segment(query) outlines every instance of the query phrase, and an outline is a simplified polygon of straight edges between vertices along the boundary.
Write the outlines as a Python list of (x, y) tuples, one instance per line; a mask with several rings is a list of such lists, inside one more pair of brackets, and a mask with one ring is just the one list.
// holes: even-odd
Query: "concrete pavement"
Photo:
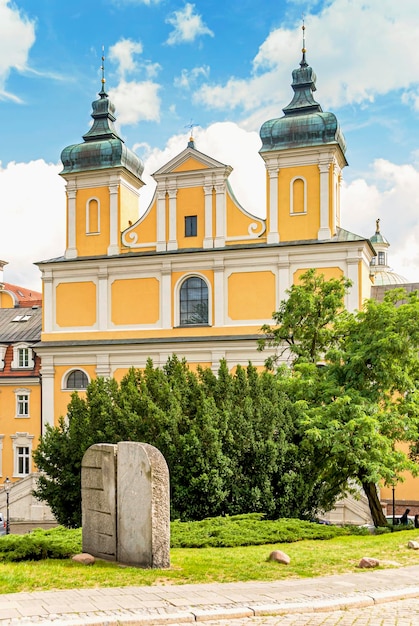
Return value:
[(354, 573), (305, 579), (262, 582), (222, 583), (86, 589), (8, 594), (0, 595), (0, 626), (12, 625), (21, 626), (32, 624), (54, 624), (58, 626), (116, 626), (123, 625), (136, 626), (168, 624), (177, 625), (213, 621), (235, 624), (246, 622), (246, 617), (251, 625), (255, 616), (283, 616), (288, 618), (294, 614), (327, 612), (372, 606), (402, 599), (419, 598), (419, 565), (393, 569), (364, 570)]

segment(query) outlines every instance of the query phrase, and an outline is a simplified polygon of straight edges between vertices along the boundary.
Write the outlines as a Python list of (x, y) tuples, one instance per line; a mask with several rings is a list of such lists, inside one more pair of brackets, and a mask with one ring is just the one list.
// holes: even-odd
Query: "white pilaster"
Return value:
[(212, 353), (212, 358), (211, 369), (215, 375), (216, 373), (217, 375), (220, 365), (220, 361), (225, 358), (225, 351), (219, 350), (213, 350)]
[(329, 239), (331, 236), (331, 232), (329, 222), (330, 196), (329, 195), (329, 175), (330, 163), (320, 163), (318, 167), (320, 172), (320, 228), (318, 232), (318, 239), (321, 240)]
[(120, 250), (119, 243), (119, 237), (118, 204), (118, 195), (119, 187), (118, 183), (113, 183), (109, 185), (110, 222), (109, 243), (107, 254), (110, 256), (119, 254)]
[(166, 190), (157, 188), (157, 240), (156, 251), (166, 251)]
[(167, 329), (172, 327), (172, 300), (171, 277), (171, 263), (166, 263), (163, 263), (163, 265), (161, 272), (160, 301), (160, 316), (162, 328)]
[(99, 353), (96, 357), (96, 377), (111, 378), (111, 373), (109, 353)]
[(55, 400), (54, 395), (54, 376), (55, 372), (53, 355), (42, 355), (42, 362), (40, 371), (42, 378), (42, 417), (42, 435), (44, 435), (46, 424), (49, 424), (52, 428), (54, 425), (54, 418), (55, 414), (54, 405)]
[(65, 258), (77, 258), (76, 237), (76, 195), (77, 191), (74, 183), (67, 183), (67, 248), (65, 252)]
[(177, 235), (176, 230), (177, 215), (176, 206), (176, 201), (177, 189), (172, 189), (168, 190), (169, 202), (169, 240), (167, 246), (167, 250), (174, 250), (178, 249)]
[(204, 233), (203, 248), (214, 248), (213, 229), (212, 202), (213, 184), (204, 184), (204, 200), (205, 214)]
[(278, 264), (277, 285), (277, 294), (276, 311), (279, 307), (280, 302), (288, 298), (287, 290), (291, 287), (290, 280), (290, 266), (289, 262), (288, 255), (283, 255), (280, 260)]
[(347, 266), (346, 277), (352, 281), (352, 286), (349, 291), (346, 297), (347, 301), (346, 308), (351, 312), (360, 309), (359, 277), (358, 270), (360, 258), (350, 258), (346, 258)]
[(108, 273), (107, 268), (100, 268), (98, 272), (98, 301), (97, 305), (98, 317), (98, 330), (108, 330), (108, 313), (109, 309), (108, 294)]
[(42, 280), (43, 286), (43, 331), (47, 333), (52, 332), (55, 319), (55, 301), (53, 287), (53, 278), (52, 271), (48, 270), (43, 272)]
[(226, 187), (224, 179), (223, 182), (219, 182), (215, 185), (216, 197), (216, 228), (215, 239), (214, 243), (216, 247), (222, 247), (225, 245), (226, 229)]
[(214, 265), (214, 292), (213, 296), (214, 308), (214, 320), (213, 325), (216, 327), (221, 327), (225, 325), (225, 305), (224, 286), (225, 280), (224, 263), (224, 259), (216, 259)]
[(277, 164), (267, 164), (267, 170), (269, 177), (269, 230), (267, 234), (267, 243), (278, 243), (280, 240), (279, 232), (278, 215), (279, 210), (278, 201), (278, 179), (279, 169)]

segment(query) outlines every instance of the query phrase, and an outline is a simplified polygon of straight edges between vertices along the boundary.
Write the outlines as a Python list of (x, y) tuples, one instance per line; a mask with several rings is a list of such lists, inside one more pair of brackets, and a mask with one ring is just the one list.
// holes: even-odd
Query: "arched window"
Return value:
[(291, 215), (296, 215), (303, 214), (307, 213), (307, 203), (306, 182), (304, 178), (296, 177), (291, 180), (290, 185), (290, 211)]
[(204, 280), (198, 277), (191, 277), (184, 281), (180, 289), (180, 325), (208, 324), (208, 288)]
[(86, 234), (98, 234), (100, 231), (100, 212), (99, 201), (95, 198), (91, 198), (93, 199), (88, 200), (86, 207)]
[(88, 385), (88, 378), (86, 374), (81, 370), (73, 370), (68, 376), (66, 382), (66, 389), (86, 389)]

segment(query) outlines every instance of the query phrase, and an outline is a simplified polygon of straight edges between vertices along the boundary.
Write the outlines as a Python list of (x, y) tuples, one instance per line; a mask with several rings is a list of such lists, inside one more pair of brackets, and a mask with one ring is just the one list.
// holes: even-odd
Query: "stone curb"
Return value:
[(260, 616), (326, 612), (363, 607), (415, 597), (419, 597), (419, 586), (411, 586), (391, 590), (335, 596), (331, 596), (315, 600), (291, 601), (272, 603), (238, 603), (234, 606), (223, 607), (210, 605), (170, 612), (141, 614), (133, 611), (129, 614), (99, 615), (85, 615), (77, 614), (40, 616), (34, 619), (29, 617), (0, 619), (0, 626), (44, 626), (52, 624), (59, 626), (149, 626), (193, 624), (207, 622), (213, 620), (231, 620), (249, 617)]

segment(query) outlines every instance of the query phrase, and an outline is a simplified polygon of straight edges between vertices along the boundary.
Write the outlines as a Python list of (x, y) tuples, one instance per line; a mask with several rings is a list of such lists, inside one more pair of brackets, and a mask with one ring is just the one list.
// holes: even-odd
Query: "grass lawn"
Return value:
[[(79, 587), (122, 586), (246, 581), (251, 580), (275, 580), (350, 572), (358, 572), (360, 576), (364, 570), (359, 570), (356, 565), (363, 556), (377, 557), (380, 561), (380, 567), (385, 568), (409, 565), (419, 565), (419, 551), (407, 549), (408, 540), (419, 540), (419, 530), (408, 530), (399, 532), (376, 535), (354, 536), (340, 536), (326, 540), (304, 540), (293, 543), (280, 543), (229, 548), (171, 548), (171, 568), (167, 570), (144, 570), (101, 561), (92, 566), (82, 566), (68, 559), (49, 559), (37, 561), (0, 562), (1, 594), (25, 591), (60, 589)], [(291, 565), (285, 566), (266, 560), (272, 549), (281, 549), (291, 557)]]

